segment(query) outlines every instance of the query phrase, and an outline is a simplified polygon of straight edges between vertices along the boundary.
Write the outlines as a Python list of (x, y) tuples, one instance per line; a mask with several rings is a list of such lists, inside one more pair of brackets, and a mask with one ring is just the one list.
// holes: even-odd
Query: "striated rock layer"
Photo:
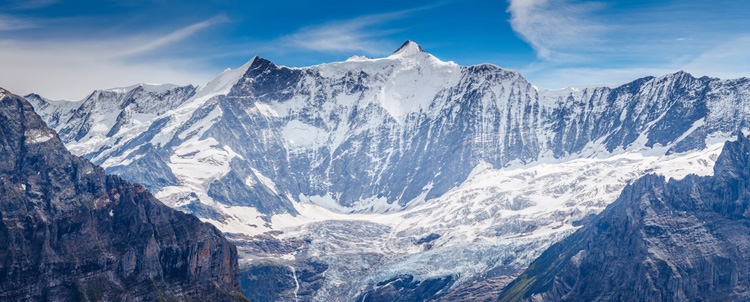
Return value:
[(501, 293), (500, 301), (735, 301), (750, 299), (750, 229), (750, 141), (741, 135), (736, 142), (727, 142), (714, 168), (714, 176), (700, 177), (692, 175), (680, 180), (666, 180), (662, 176), (648, 175), (636, 181), (623, 190), (622, 195), (587, 226), (548, 249)]
[(48, 128), (26, 100), (0, 88), (0, 211), (0, 301), (128, 301), (191, 300), (230, 301), (244, 299), (240, 291), (236, 248), (214, 227), (200, 222), (196, 217), (173, 210), (159, 202), (144, 187), (126, 182), (118, 176), (106, 175), (101, 168), (68, 152), (54, 131)]

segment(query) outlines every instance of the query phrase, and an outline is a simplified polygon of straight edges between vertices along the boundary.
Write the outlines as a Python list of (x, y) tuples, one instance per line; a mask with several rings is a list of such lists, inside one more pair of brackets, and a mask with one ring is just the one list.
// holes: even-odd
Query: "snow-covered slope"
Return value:
[(129, 180), (143, 183), (168, 205), (200, 216), (241, 241), (248, 236), (293, 244), (294, 248), (260, 253), (258, 247), (244, 247), (246, 264), (256, 263), (259, 256), (296, 267), (314, 260), (328, 265), (323, 283), (309, 298), (336, 299), (379, 291), (377, 283), (402, 275), (414, 276), (413, 283), (438, 278), (457, 288), (474, 278), (513, 275), (548, 245), (574, 230), (574, 223), (596, 213), (613, 200), (628, 181), (652, 170), (674, 177), (711, 171), (716, 142), (730, 138), (747, 123), (750, 104), (750, 80), (697, 79), (684, 72), (640, 79), (618, 87), (574, 87), (563, 90), (545, 90), (532, 85), (517, 72), (486, 64), (467, 67), (442, 61), (423, 51), (416, 43), (408, 41), (389, 57), (373, 59), (354, 57), (346, 61), (301, 68), (282, 67), (258, 56), (236, 70), (227, 70), (203, 88), (145, 85), (98, 91), (80, 102), (53, 102), (34, 95), (27, 96), (50, 126), (59, 132), (69, 148)]
[[(354, 296), (384, 280), (403, 275), (409, 275), (420, 281), (455, 275), (454, 286), (469, 284), (476, 279), (499, 276), (507, 278), (524, 267), (550, 245), (571, 233), (614, 200), (629, 181), (651, 172), (680, 179), (690, 173), (709, 176), (722, 145), (718, 140), (700, 152), (656, 156), (635, 152), (628, 152), (607, 158), (585, 158), (553, 163), (523, 165), (507, 169), (496, 169), (483, 165), (478, 166), (465, 182), (438, 198), (419, 202), (400, 212), (380, 214), (343, 214), (332, 212), (318, 205), (321, 201), (307, 200), (295, 205), (299, 215), (282, 214), (273, 216), (268, 228), (249, 228), (244, 224), (263, 225), (263, 219), (244, 216), (253, 209), (242, 207), (230, 207), (226, 211), (237, 213), (245, 221), (230, 219), (224, 230), (232, 233), (266, 234), (283, 231), (274, 237), (283, 241), (304, 240), (310, 242), (303, 248), (263, 255), (281, 263), (320, 262), (327, 263), (326, 282), (318, 297), (322, 298)], [(254, 255), (245, 255), (246, 263), (256, 262)]]
[(749, 222), (750, 140), (741, 133), (735, 142), (726, 142), (716, 161), (712, 175), (704, 177), (690, 175), (681, 180), (667, 179), (659, 175), (649, 174), (634, 181), (624, 189), (621, 195), (587, 225), (545, 251), (499, 295), (495, 295), (494, 301), (746, 301), (750, 300), (747, 281), (742, 275), (749, 270), (750, 236)]

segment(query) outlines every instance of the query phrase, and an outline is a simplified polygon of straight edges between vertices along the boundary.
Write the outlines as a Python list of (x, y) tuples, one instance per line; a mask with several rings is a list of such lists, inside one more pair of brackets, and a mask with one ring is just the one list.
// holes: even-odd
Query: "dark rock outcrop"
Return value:
[(741, 135), (736, 142), (727, 142), (714, 168), (715, 175), (706, 177), (689, 176), (684, 179), (666, 181), (662, 176), (648, 175), (628, 186), (616, 201), (584, 227), (566, 239), (552, 246), (530, 265), (528, 269), (504, 289), (500, 296), (500, 301), (735, 301), (750, 299), (750, 233), (750, 141)]
[(243, 289), (247, 297), (254, 302), (287, 301), (321, 301), (315, 298), (315, 294), (323, 285), (324, 274), (328, 267), (325, 263), (311, 261), (304, 263), (297, 263), (292, 266), (280, 264), (273, 261), (259, 261), (242, 268), (240, 273)]
[(187, 300), (228, 301), (244, 299), (240, 291), (236, 248), (217, 230), (194, 217), (168, 208), (157, 200), (143, 187), (104, 173), (103, 169), (68, 152), (54, 131), (48, 128), (26, 100), (0, 88), (0, 199), (0, 301), (126, 301)]
[(400, 275), (388, 280), (380, 282), (356, 298), (355, 301), (371, 302), (380, 301), (426, 301), (431, 300), (440, 295), (443, 291), (451, 286), (455, 280), (453, 276), (447, 276), (430, 278), (423, 280), (415, 280), (413, 275)]

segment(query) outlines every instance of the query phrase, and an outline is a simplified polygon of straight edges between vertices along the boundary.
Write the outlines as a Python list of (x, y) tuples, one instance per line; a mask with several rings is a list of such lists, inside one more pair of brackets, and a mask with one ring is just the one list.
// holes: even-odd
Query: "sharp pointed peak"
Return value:
[(250, 70), (265, 69), (274, 68), (278, 68), (278, 65), (277, 65), (270, 60), (260, 56), (255, 56), (252, 60), (242, 67), (243, 69)]
[(687, 76), (687, 77), (694, 78), (691, 73), (684, 71), (686, 70), (681, 70), (671, 73), (669, 73), (661, 77), (662, 78), (679, 78)]
[(273, 64), (274, 63), (270, 60), (266, 58), (257, 55), (249, 62), (248, 63), (254, 64), (265, 63), (265, 64), (269, 63)]
[(414, 42), (410, 40), (408, 40), (402, 44), (395, 52), (393, 52), (392, 56), (395, 55), (404, 54), (404, 55), (408, 54), (419, 53), (425, 53), (425, 52), (421, 47), (421, 46)]
[(241, 66), (239, 67), (240, 69), (245, 67), (250, 66), (255, 63), (255, 61), (260, 59), (261, 60), (265, 60), (265, 59), (257, 55), (256, 55), (251, 58), (251, 59), (246, 62)]

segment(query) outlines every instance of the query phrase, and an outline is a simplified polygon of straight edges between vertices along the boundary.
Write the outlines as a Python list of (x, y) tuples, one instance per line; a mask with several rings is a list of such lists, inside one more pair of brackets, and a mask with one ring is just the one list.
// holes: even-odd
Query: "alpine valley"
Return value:
[[(685, 72), (643, 78), (615, 87), (590, 86), (551, 90), (536, 87), (517, 72), (488, 64), (465, 66), (439, 60), (409, 40), (387, 58), (352, 57), (345, 61), (300, 68), (279, 66), (258, 56), (235, 70), (228, 69), (203, 87), (147, 84), (95, 91), (81, 101), (56, 101), (34, 94), (25, 97), (50, 128), (54, 129), (70, 151), (127, 180), (145, 185), (162, 203), (211, 223), (238, 247), (241, 286), (250, 301), (474, 301), (493, 300), (543, 252), (558, 241), (557, 249), (573, 244), (571, 256), (579, 252), (582, 238), (616, 249), (616, 241), (595, 240), (592, 223), (602, 224), (605, 218), (597, 217), (632, 181), (648, 174), (658, 174), (633, 183), (618, 207), (634, 207), (637, 189), (654, 183), (665, 192), (702, 181), (696, 176), (710, 176), (726, 140), (735, 140), (750, 120), (750, 79), (696, 78)], [(574, 276), (561, 281), (550, 274), (536, 277), (538, 288), (510, 291), (520, 297), (559, 298), (569, 292), (578, 294)], [(614, 205), (602, 215), (622, 215)], [(603, 257), (581, 259), (590, 267)], [(577, 265), (564, 253), (567, 267)]]

